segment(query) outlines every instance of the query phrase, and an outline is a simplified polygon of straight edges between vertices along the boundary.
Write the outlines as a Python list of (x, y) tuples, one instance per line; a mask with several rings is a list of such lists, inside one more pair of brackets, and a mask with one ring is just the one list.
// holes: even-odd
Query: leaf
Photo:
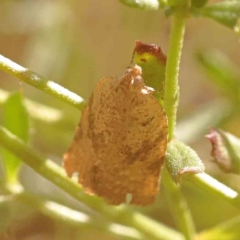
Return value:
[(157, 0), (118, 0), (122, 3), (127, 6), (140, 9), (147, 10), (158, 10), (159, 6), (159, 1)]
[(79, 181), (83, 186), (86, 192), (90, 193), (94, 193), (104, 198), (107, 203), (117, 205), (131, 200), (131, 204), (142, 205), (147, 205), (152, 204), (158, 191), (158, 183), (160, 171), (164, 160), (167, 143), (167, 120), (166, 115), (162, 107), (152, 94), (152, 91), (146, 87), (141, 76), (141, 67), (135, 66), (128, 68), (122, 77), (118, 79), (110, 78), (103, 78), (97, 85), (87, 105), (84, 110), (73, 141), (69, 149), (65, 155), (63, 164), (70, 178), (74, 172), (79, 173)]
[(233, 29), (235, 26), (240, 16), (240, 3), (238, 0), (235, 0), (231, 1), (225, 1), (206, 6), (205, 7), (196, 9), (193, 11), (201, 16), (204, 16), (213, 19), (218, 22), (224, 25)]
[(134, 50), (134, 54), (133, 57), (134, 62), (142, 68), (142, 75), (145, 83), (148, 87), (152, 87), (155, 91), (154, 96), (158, 99), (163, 99), (164, 93), (165, 72), (166, 62), (166, 57), (161, 50), (160, 46), (158, 46), (155, 44), (147, 44), (143, 43), (138, 40), (136, 42), (136, 46)]
[(177, 141), (173, 141), (168, 144), (166, 158), (166, 166), (171, 175), (173, 179), (176, 183), (179, 183), (182, 176), (183, 175), (187, 173), (194, 173), (194, 174), (203, 172), (205, 168), (201, 160), (198, 156), (196, 152), (188, 146), (181, 142)]
[(219, 129), (211, 129), (209, 134), (206, 136), (210, 141), (212, 145), (212, 150), (211, 154), (219, 167), (221, 169), (226, 172), (238, 174), (240, 174), (240, 139), (229, 133), (223, 131)]
[[(16, 135), (20, 138), (25, 142), (27, 142), (29, 135), (29, 117), (24, 104), (23, 102), (23, 98), (20, 92), (15, 92), (9, 96), (5, 104), (4, 111), (4, 118), (3, 116), (4, 125), (7, 129)], [(17, 181), (18, 175), (19, 170), (21, 161), (17, 157), (7, 150), (6, 149), (2, 149), (2, 153), (4, 168), (5, 173), (7, 181), (13, 183)]]
[(197, 56), (200, 63), (201, 64), (208, 75), (210, 80), (212, 80), (215, 84), (219, 86), (222, 92), (226, 94), (229, 98), (235, 101), (239, 101), (240, 87), (240, 70), (234, 62), (233, 62), (225, 55), (219, 51), (215, 50), (211, 50), (211, 51), (200, 52)]

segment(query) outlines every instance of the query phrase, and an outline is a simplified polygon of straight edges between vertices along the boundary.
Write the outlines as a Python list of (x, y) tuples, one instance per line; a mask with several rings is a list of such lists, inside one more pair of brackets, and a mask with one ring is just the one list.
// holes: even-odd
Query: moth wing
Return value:
[(146, 94), (141, 90), (144, 88), (130, 89), (131, 84), (126, 83), (130, 83), (129, 76), (125, 76), (121, 79), (121, 83), (108, 95), (95, 118), (93, 134), (93, 143), (97, 160), (92, 169), (93, 183), (91, 187), (94, 192), (105, 199), (109, 204), (117, 204), (124, 203), (127, 194), (131, 194), (133, 204), (144, 205), (152, 203), (158, 190), (158, 183), (160, 170), (165, 156), (167, 141), (167, 124), (166, 115), (162, 107), (154, 97), (150, 93)]
[(91, 192), (91, 179), (93, 174), (91, 170), (96, 160), (95, 152), (93, 147), (91, 130), (94, 128), (94, 123), (95, 113), (97, 113), (101, 107), (106, 97), (111, 91), (114, 86), (115, 79), (110, 77), (101, 79), (97, 84), (92, 94), (88, 103), (84, 109), (79, 123), (76, 130), (74, 138), (68, 150), (64, 155), (63, 165), (69, 177), (70, 177), (75, 173), (79, 173), (79, 182), (87, 189)]

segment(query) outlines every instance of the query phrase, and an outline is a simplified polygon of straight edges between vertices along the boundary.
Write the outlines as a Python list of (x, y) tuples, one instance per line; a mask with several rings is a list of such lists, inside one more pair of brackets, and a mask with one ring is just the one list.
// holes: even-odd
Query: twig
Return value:
[(172, 22), (172, 26), (170, 38), (170, 43), (167, 61), (166, 68), (165, 90), (164, 97), (164, 108), (166, 112), (168, 118), (169, 138), (169, 142), (174, 136), (176, 121), (176, 116), (179, 98), (179, 91), (178, 80), (180, 60), (183, 44), (183, 40), (185, 31), (186, 21), (185, 17), (180, 14), (176, 12), (173, 17)]
[[(186, 18), (182, 11), (177, 11), (173, 14), (171, 31), (170, 38), (170, 43), (167, 61), (166, 70), (165, 88), (164, 101), (164, 108), (166, 112), (168, 119), (168, 131), (169, 141), (173, 139), (174, 137), (176, 122), (176, 117), (179, 98), (179, 90), (178, 79), (181, 55), (186, 24)], [(162, 181), (164, 185), (167, 190), (168, 197), (172, 204), (171, 205), (172, 214), (175, 219), (179, 229), (181, 230), (187, 240), (191, 240), (193, 237), (195, 232), (194, 225), (188, 206), (183, 196), (179, 187), (175, 186), (173, 182), (166, 173)]]
[(212, 194), (226, 201), (239, 209), (240, 209), (240, 197), (239, 193), (235, 191), (227, 186), (218, 181), (209, 175), (205, 173), (200, 173), (202, 174), (195, 174), (187, 176), (183, 179), (186, 179), (190, 182)]
[(188, 205), (181, 191), (180, 186), (175, 184), (171, 178), (167, 170), (167, 169), (164, 168), (162, 172), (164, 177), (162, 183), (164, 187), (166, 190), (166, 195), (168, 204), (172, 213), (173, 218), (174, 217), (178, 227), (184, 235), (186, 240), (190, 240), (194, 238), (195, 232), (195, 228), (191, 213), (188, 207)]
[[(82, 213), (55, 202), (47, 200), (43, 197), (28, 192), (18, 185), (2, 185), (4, 191), (12, 195), (6, 195), (2, 197), (8, 198), (12, 201), (13, 200), (18, 200), (24, 203), (32, 206), (43, 214), (58, 221), (62, 221), (65, 225), (66, 224), (77, 227), (87, 228), (91, 229), (93, 227), (101, 231), (106, 232), (110, 234), (116, 235), (125, 239), (131, 240), (136, 239), (140, 240), (145, 238), (138, 232), (134, 229), (117, 224), (111, 223), (104, 219), (97, 218), (96, 216), (90, 216), (84, 213)], [(122, 229), (122, 231), (116, 231), (117, 228)]]
[(36, 73), (25, 68), (10, 60), (1, 55), (0, 56), (0, 69), (1, 69), (6, 72), (31, 85), (39, 89), (40, 90), (45, 92), (60, 99), (69, 104), (81, 110), (82, 110), (85, 105), (85, 102), (83, 98), (65, 88), (58, 84), (43, 77)]
[(9, 150), (14, 154), (23, 160), (26, 164), (32, 168), (42, 176), (49, 180), (79, 201), (85, 204), (95, 210), (101, 212), (101, 214), (111, 220), (133, 227), (141, 232), (146, 235), (150, 239), (157, 240), (161, 239), (168, 240), (183, 240), (182, 235), (176, 231), (169, 228), (137, 212), (132, 211), (128, 208), (122, 207), (111, 207), (107, 205), (100, 199), (95, 196), (91, 196), (87, 194), (82, 194), (82, 190), (79, 184), (66, 177), (65, 173), (61, 167), (49, 159), (47, 159), (42, 156), (34, 151), (14, 135), (4, 128), (0, 126), (0, 141), (1, 145)]

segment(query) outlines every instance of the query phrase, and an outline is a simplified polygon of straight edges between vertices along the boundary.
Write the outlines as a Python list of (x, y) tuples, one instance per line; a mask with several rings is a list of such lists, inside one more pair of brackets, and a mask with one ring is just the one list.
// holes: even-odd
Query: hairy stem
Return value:
[(10, 60), (1, 55), (0, 56), (0, 69), (1, 69), (6, 72), (31, 85), (39, 89), (40, 90), (45, 92), (60, 99), (69, 104), (81, 110), (82, 110), (85, 105), (85, 102), (83, 98), (65, 88), (58, 84), (45, 78), (34, 72), (29, 70), (30, 69), (25, 68)]
[[(174, 137), (176, 122), (176, 117), (179, 98), (179, 90), (178, 79), (181, 55), (186, 24), (186, 18), (180, 9), (174, 13), (172, 21), (172, 25), (170, 37), (170, 41), (166, 67), (165, 85), (164, 104), (164, 108), (166, 112), (168, 119), (168, 133), (169, 141), (173, 139)], [(192, 240), (195, 233), (194, 224), (187, 204), (183, 196), (179, 187), (175, 185), (171, 178), (166, 171), (163, 178), (163, 183), (167, 191), (167, 195), (170, 202), (170, 207), (179, 229), (181, 230), (187, 240)]]
[(169, 141), (173, 139), (175, 130), (177, 109), (179, 98), (179, 90), (178, 81), (179, 69), (181, 54), (182, 49), (186, 23), (186, 19), (184, 15), (180, 11), (180, 13), (176, 12), (173, 16), (172, 23), (170, 38), (169, 52), (168, 53), (166, 68), (165, 85), (164, 104), (164, 108), (166, 112), (168, 119), (169, 137)]
[(240, 209), (240, 197), (239, 193), (228, 187), (209, 175), (205, 173), (200, 173), (202, 174), (195, 174), (184, 177), (190, 182), (212, 194), (226, 201), (232, 205)]
[(185, 237), (186, 240), (190, 240), (194, 238), (195, 232), (195, 228), (191, 213), (189, 209), (186, 201), (181, 191), (180, 186), (175, 184), (171, 178), (167, 170), (164, 167), (163, 172), (163, 179), (162, 183), (163, 185), (166, 190), (166, 195), (168, 204), (172, 213), (172, 215), (175, 219), (177, 225)]

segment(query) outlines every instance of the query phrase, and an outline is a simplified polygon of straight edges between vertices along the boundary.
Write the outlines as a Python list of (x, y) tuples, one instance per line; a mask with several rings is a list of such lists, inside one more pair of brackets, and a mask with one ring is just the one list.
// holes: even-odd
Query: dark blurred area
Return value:
[[(143, 42), (159, 44), (166, 55), (168, 51), (168, 44), (170, 29), (170, 18), (166, 18), (162, 11), (142, 11), (126, 7), (117, 1), (107, 1), (87, 0), (83, 1), (69, 0), (14, 0), (1, 0), (0, 5), (0, 54), (23, 66), (32, 70), (47, 78), (52, 80), (87, 99), (90, 95), (96, 83), (105, 76), (120, 76), (131, 61), (135, 40), (139, 39)], [(185, 118), (193, 111), (202, 105), (220, 96), (219, 91), (210, 84), (204, 71), (200, 68), (195, 56), (196, 52), (213, 48), (218, 49), (225, 53), (234, 63), (240, 67), (240, 59), (239, 42), (237, 36), (227, 28), (209, 19), (197, 18), (190, 18), (187, 25), (179, 78), (180, 86), (180, 94), (179, 119)], [(79, 111), (57, 99), (22, 82), (23, 93), (25, 97), (42, 105), (37, 109), (42, 118), (51, 119), (45, 122), (39, 117), (31, 118), (31, 138), (30, 145), (46, 156), (50, 157), (61, 165), (62, 156), (69, 146), (74, 134), (75, 128), (80, 118)], [(75, 239), (118, 239), (100, 232), (95, 229), (74, 228), (44, 216), (29, 206), (18, 203), (13, 205), (11, 209), (11, 223), (8, 228), (8, 234), (0, 236), (0, 239), (22, 240)], [(238, 213), (235, 208), (211, 196), (189, 184), (184, 183), (183, 190), (191, 210), (198, 230), (210, 227), (222, 221), (230, 218)], [(21, 170), (21, 181), (26, 188), (35, 193), (43, 195), (51, 199), (81, 211), (91, 213), (90, 209), (73, 199), (26, 166)], [(239, 177), (222, 174), (210, 160), (210, 144), (202, 137), (190, 144), (198, 153), (206, 165), (207, 172), (234, 188), (240, 190), (239, 184), (235, 184)], [(170, 212), (162, 190), (152, 207), (136, 209), (165, 224), (175, 228), (175, 224)], [(19, 90), (19, 80), (1, 71), (0, 76), (0, 89), (9, 92)], [(225, 129), (230, 131), (234, 129), (234, 133), (240, 137), (239, 118), (233, 118), (225, 125)], [(63, 119), (59, 121), (54, 120), (59, 110)], [(46, 112), (41, 111), (43, 105), (50, 107)], [(3, 115), (3, 106), (1, 102), (0, 114)], [(212, 3), (217, 1), (208, 1)]]

